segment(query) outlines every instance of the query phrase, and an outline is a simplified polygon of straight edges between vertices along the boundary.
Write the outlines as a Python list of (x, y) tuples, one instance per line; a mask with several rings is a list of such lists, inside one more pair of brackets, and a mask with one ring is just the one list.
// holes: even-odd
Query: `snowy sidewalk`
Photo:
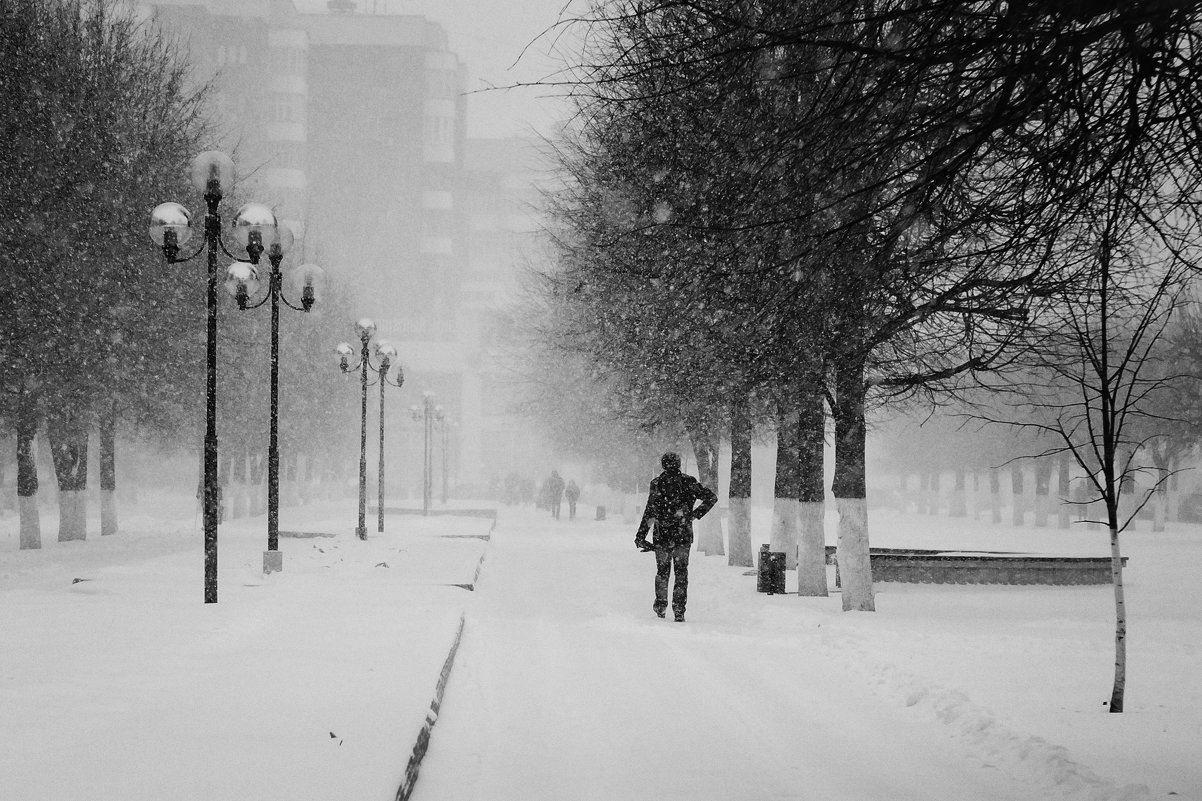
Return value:
[[(266, 530), (262, 517), (225, 524), (220, 529), (219, 604), (203, 605), (200, 535), (188, 522), (177, 527), (131, 518), (120, 535), (74, 543), (46, 542), (42, 551), (16, 551), (0, 536), (0, 726), (6, 741), (0, 753), (0, 794), (15, 801), (271, 799), (391, 799), (396, 792), (466, 605), (487, 547), (492, 521), (482, 518), (389, 516), (383, 535), (370, 528), (367, 542), (354, 538), (354, 502), (285, 510), (280, 529), (335, 532), (335, 538), (281, 538), (285, 572), (264, 577), (260, 571)], [(44, 540), (54, 538), (52, 525), (44, 525)]]
[[(836, 594), (826, 599), (757, 595), (754, 577), (716, 557), (694, 556), (687, 623), (658, 620), (651, 611), (653, 560), (632, 547), (633, 527), (619, 522), (552, 521), (517, 510), (503, 510), (439, 718), (414, 796), (415, 801), (682, 799), (713, 801), (800, 798), (839, 801), (1199, 798), (1198, 770), (1189, 744), (1172, 737), (1132, 744), (1129, 736), (1173, 725), (1185, 736), (1197, 731), (1199, 713), (1166, 718), (1156, 708), (1168, 686), (1149, 687), (1140, 669), (1142, 707), (1121, 717), (1102, 713), (1084, 687), (1077, 640), (1091, 632), (1078, 622), (1056, 619), (1093, 605), (1105, 623), (1109, 588), (881, 587), (878, 615), (843, 614)], [(1125, 773), (1110, 776), (1111, 760), (1083, 761), (1086, 756), (1023, 727), (1048, 724), (1079, 723), (1075, 744), (1123, 755)], [(967, 667), (959, 685), (946, 686), (924, 674), (923, 656)], [(1051, 672), (1061, 674), (1050, 687), (1075, 680), (1077, 691), (1052, 699), (1036, 684)], [(1198, 684), (1188, 662), (1173, 672), (1185, 705)], [(1105, 678), (1107, 641), (1104, 627), (1099, 647), (1085, 655)], [(991, 711), (972, 697), (1009, 692), (1010, 706)], [(1150, 777), (1172, 788), (1152, 793), (1139, 782)], [(1024, 640), (1026, 617), (1045, 623)], [(1147, 654), (1136, 650), (1133, 663), (1143, 665)], [(916, 615), (906, 606), (923, 596)], [(942, 641), (922, 628), (942, 629)], [(1043, 710), (1026, 719), (1027, 705)]]

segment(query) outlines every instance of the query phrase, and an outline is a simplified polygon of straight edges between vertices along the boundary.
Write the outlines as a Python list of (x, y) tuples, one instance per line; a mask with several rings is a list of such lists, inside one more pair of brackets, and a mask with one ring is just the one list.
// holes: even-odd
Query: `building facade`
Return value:
[[(301, 259), (318, 263), (357, 300), (358, 315), (375, 319), (380, 335), (397, 345), (407, 381), (393, 408), (419, 404), (422, 391), (432, 391), (452, 427), (438, 434), (436, 469), (465, 492), (482, 490), (532, 446), (529, 436), (515, 434), (517, 423), (503, 397), (488, 346), (496, 341), (521, 239), (536, 227), (531, 215), (532, 147), (518, 140), (466, 140), (465, 69), (438, 22), (416, 15), (370, 13), (345, 0), (329, 3), (325, 13), (300, 13), (290, 0), (169, 0), (144, 4), (149, 15), (184, 38), (199, 80), (214, 80), (224, 148), (233, 154), (242, 174), (240, 194), (272, 204), (279, 218), (296, 221), (303, 234)], [(389, 492), (410, 496), (420, 493), (423, 426), (401, 409), (388, 419)]]

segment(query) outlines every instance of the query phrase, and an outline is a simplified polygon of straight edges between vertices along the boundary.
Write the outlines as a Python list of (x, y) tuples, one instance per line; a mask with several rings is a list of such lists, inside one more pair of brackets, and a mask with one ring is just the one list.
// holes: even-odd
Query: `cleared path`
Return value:
[(754, 594), (754, 581), (718, 557), (694, 556), (688, 622), (681, 624), (656, 619), (650, 610), (653, 557), (635, 552), (630, 525), (556, 521), (509, 514), (494, 533), (447, 694), (414, 795), (415, 801), (556, 801), (592, 799), (808, 799), (860, 801), (875, 799), (1024, 799), (1044, 796), (1026, 777), (1010, 777), (970, 756), (937, 724), (882, 701), (863, 680), (816, 647), (817, 635), (785, 636), (757, 624), (764, 597)]

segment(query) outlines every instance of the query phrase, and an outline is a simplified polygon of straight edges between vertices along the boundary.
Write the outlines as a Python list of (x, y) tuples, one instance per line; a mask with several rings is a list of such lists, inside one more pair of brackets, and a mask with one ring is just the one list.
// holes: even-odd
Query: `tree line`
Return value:
[[(822, 560), (823, 439), (829, 419), (836, 453), (830, 487), (839, 511), (838, 549), (844, 610), (873, 610), (866, 509), (865, 445), (870, 417), (969, 400), (974, 417), (1031, 431), (1040, 449), (1074, 457), (1093, 494), (1106, 502), (1117, 554), (1118, 496), (1134, 445), (1148, 444), (1180, 412), (1163, 408), (1184, 377), (1160, 348), (1182, 306), (1199, 250), (1200, 42), (1202, 3), (1149, 1), (1060, 3), (936, 0), (690, 0), (597, 0), (563, 26), (582, 43), (559, 86), (573, 101), (573, 114), (552, 146), (563, 184), (551, 194), (553, 263), (537, 277), (537, 338), (554, 358), (575, 362), (609, 399), (599, 415), (639, 432), (687, 433), (704, 483), (717, 485), (713, 455), (719, 435), (732, 443), (730, 560), (749, 564), (747, 457), (753, 432), (776, 429), (778, 454), (772, 548), (796, 555), (801, 594), (826, 594)], [(700, 549), (721, 553), (721, 534), (701, 534)]]
[[(69, 0), (14, 0), (0, 4), (0, 169), (5, 191), (0, 194), (0, 424), (15, 435), (16, 489), (21, 516), (21, 548), (40, 548), (35, 443), (44, 430), (59, 491), (60, 540), (83, 538), (89, 439), (99, 450), (103, 534), (115, 532), (116, 440), (199, 452), (203, 414), (205, 282), (203, 262), (168, 265), (146, 236), (150, 209), (163, 200), (182, 200), (200, 214), (200, 198), (187, 179), (192, 158), (228, 132), (215, 118), (212, 87), (193, 76), (184, 43), (147, 22), (126, 4)], [(342, 446), (330, 417), (354, 408), (337, 404), (337, 372), (324, 352), (349, 314), (344, 291), (333, 285), (323, 299), (324, 315), (282, 320), (281, 437), (284, 454), (337, 452)], [(220, 310), (219, 375), (219, 431), (224, 440), (223, 482), (238, 478), (238, 464), (263, 462), (267, 435), (267, 315), (242, 313), (225, 303)], [(223, 211), (227, 223), (239, 201), (235, 193)]]

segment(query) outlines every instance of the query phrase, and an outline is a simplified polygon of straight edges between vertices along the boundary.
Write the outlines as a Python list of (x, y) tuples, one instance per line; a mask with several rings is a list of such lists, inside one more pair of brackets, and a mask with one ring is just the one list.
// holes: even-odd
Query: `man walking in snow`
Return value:
[[(687, 598), (689, 552), (693, 541), (692, 521), (704, 516), (718, 501), (715, 493), (702, 485), (693, 477), (682, 473), (680, 457), (677, 453), (667, 452), (661, 458), (662, 473), (651, 481), (649, 494), (634, 542), (641, 550), (654, 550), (656, 559), (655, 596), (653, 608), (658, 617), (665, 617), (668, 602), (667, 591), (670, 574), (674, 573), (672, 604), (675, 622), (683, 622)], [(654, 523), (653, 543), (648, 544), (647, 535)]]

